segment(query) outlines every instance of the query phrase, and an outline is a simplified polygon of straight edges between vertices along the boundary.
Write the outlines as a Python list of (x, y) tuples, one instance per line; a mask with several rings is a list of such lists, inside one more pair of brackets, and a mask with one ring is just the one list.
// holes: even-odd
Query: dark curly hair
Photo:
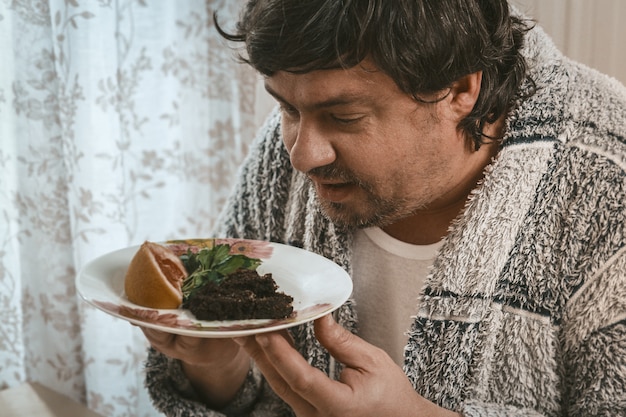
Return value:
[(507, 111), (517, 96), (520, 85), (526, 78), (526, 63), (520, 52), (529, 24), (510, 14), (507, 0), (249, 0), (234, 33), (228, 33), (220, 27), (214, 14), (217, 29), (224, 38), (245, 44), (246, 54), (238, 57), (264, 75), (270, 76), (279, 71), (303, 73), (315, 70), (355, 66), (367, 57), (371, 58), (378, 68), (391, 77), (402, 91), (423, 102), (421, 96), (446, 90), (455, 81), (468, 74), (482, 70), (482, 87), (473, 111), (458, 125), (478, 147), (486, 140), (482, 132), (485, 124), (494, 122)]

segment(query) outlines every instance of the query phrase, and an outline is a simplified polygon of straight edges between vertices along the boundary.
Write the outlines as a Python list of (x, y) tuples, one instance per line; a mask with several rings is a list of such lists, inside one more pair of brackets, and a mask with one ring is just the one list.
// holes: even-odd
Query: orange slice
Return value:
[(158, 309), (174, 309), (179, 307), (182, 302), (182, 284), (187, 275), (185, 268), (178, 256), (168, 248), (158, 244), (146, 241), (141, 246), (130, 262), (125, 278), (124, 286), (128, 300), (140, 306)]

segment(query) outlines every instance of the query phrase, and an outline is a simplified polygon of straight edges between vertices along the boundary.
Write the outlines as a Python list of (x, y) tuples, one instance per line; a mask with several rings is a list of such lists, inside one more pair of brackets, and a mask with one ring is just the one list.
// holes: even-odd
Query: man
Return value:
[(250, 1), (234, 35), (223, 36), (246, 44), (245, 60), (264, 75), (266, 88), (279, 102), (281, 111), (271, 116), (251, 151), (216, 234), (274, 241), (300, 246), (330, 258), (350, 272), (355, 283), (354, 297), (334, 314), (290, 331), (232, 340), (196, 339), (143, 330), (153, 346), (147, 366), (147, 384), (157, 407), (167, 415), (192, 416), (248, 415), (253, 416), (615, 416), (626, 411), (626, 208), (626, 92), (617, 82), (564, 58), (539, 28), (529, 29), (519, 17), (511, 16), (505, 0), (307, 1), (294, 0)]

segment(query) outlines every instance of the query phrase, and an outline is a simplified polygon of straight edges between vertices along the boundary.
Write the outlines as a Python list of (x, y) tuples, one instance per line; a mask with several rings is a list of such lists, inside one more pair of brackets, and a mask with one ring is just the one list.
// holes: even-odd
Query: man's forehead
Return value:
[[(294, 100), (301, 100), (316, 106), (316, 107), (369, 102), (381, 93), (380, 87), (394, 85), (390, 78), (378, 71), (367, 71), (362, 68), (353, 67), (348, 69), (341, 69), (319, 70), (306, 73), (298, 74), (281, 71), (270, 77), (265, 77), (265, 89), (279, 101), (290, 102)], [(387, 82), (380, 83), (384, 77), (388, 78)]]

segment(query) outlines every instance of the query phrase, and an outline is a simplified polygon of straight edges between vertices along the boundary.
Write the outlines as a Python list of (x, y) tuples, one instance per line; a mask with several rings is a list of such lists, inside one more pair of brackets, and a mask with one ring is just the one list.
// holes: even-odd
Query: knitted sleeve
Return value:
[(274, 416), (292, 416), (291, 409), (273, 393), (256, 367), (252, 366), (242, 386), (231, 403), (225, 408), (218, 410), (211, 409), (201, 402), (197, 394), (184, 374), (179, 361), (169, 358), (153, 349), (150, 349), (146, 367), (146, 385), (152, 399), (153, 405), (166, 416), (187, 417), (216, 417), (239, 416), (259, 417)]

